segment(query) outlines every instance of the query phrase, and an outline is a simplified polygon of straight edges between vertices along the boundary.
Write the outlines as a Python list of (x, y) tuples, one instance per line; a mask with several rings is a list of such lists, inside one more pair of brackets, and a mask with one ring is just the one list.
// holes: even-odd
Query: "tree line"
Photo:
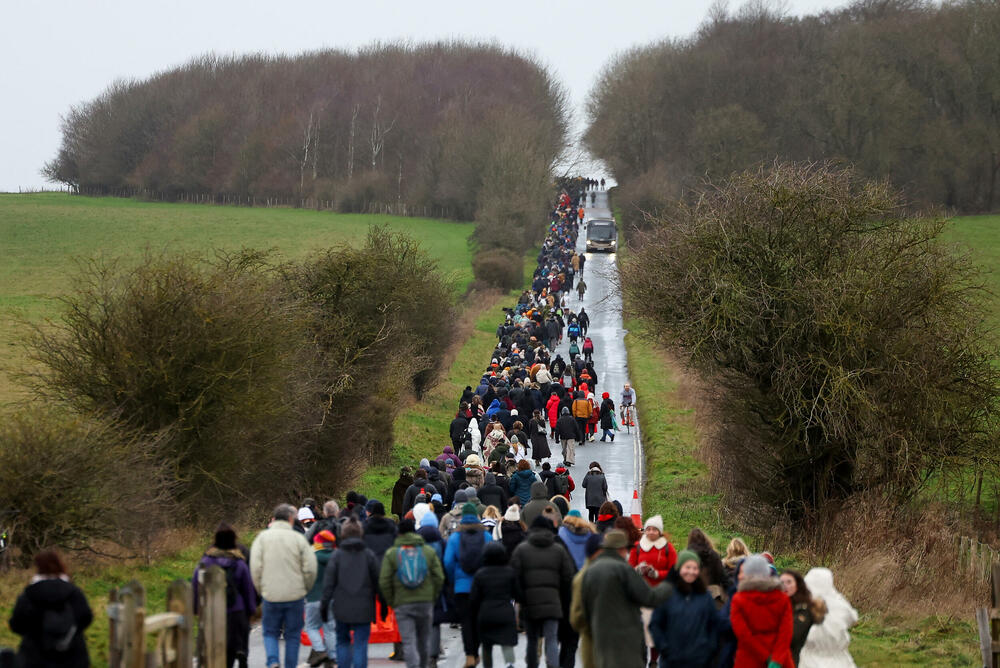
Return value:
[(543, 217), (551, 194), (551, 166), (565, 146), (566, 94), (543, 67), (529, 57), (496, 45), (441, 42), (426, 45), (378, 44), (352, 52), (325, 50), (294, 56), (206, 56), (140, 81), (117, 81), (96, 98), (71, 108), (63, 120), (61, 148), (42, 171), (49, 179), (91, 192), (110, 192), (126, 186), (179, 197), (195, 194), (225, 195), (237, 199), (274, 197), (331, 201), (339, 212), (362, 212), (379, 203), (449, 211), (455, 219), (480, 221), (479, 239), (519, 253), (537, 241), (543, 229), (534, 223)]
[(964, 212), (992, 211), (997, 207), (1000, 172), (1000, 20), (1000, 4), (986, 0), (965, 0), (940, 4), (918, 0), (862, 0), (839, 10), (798, 18), (785, 16), (765, 2), (751, 2), (733, 14), (717, 3), (697, 33), (686, 39), (668, 40), (624, 52), (609, 63), (592, 91), (588, 104), (589, 126), (584, 139), (591, 151), (606, 162), (623, 188), (618, 199), (628, 212), (657, 212), (666, 200), (680, 196), (706, 179), (717, 182), (761, 162), (835, 160), (851, 164), (861, 177), (889, 179), (911, 203), (941, 206)]

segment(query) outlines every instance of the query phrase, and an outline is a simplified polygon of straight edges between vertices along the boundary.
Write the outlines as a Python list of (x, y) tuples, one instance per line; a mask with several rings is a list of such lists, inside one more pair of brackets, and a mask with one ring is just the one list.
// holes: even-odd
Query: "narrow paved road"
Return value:
[[(606, 390), (618, 406), (624, 383), (629, 381), (620, 298), (615, 288), (617, 273), (616, 255), (612, 253), (587, 253), (583, 276), (588, 288), (581, 303), (574, 292), (569, 302), (576, 312), (583, 305), (592, 322), (588, 332), (595, 345), (595, 367), (598, 373), (597, 398)], [(599, 461), (605, 471), (611, 498), (620, 500), (628, 516), (633, 493), (642, 477), (641, 445), (633, 430), (632, 434), (618, 433), (613, 443), (594, 442), (578, 446), (576, 453), (576, 466), (570, 470), (578, 486), (592, 460)], [(445, 655), (439, 662), (440, 668), (457, 668), (465, 665), (460, 633), (445, 626), (441, 629)], [(266, 668), (266, 659), (259, 625), (251, 633), (249, 665), (253, 668)], [(369, 665), (377, 668), (404, 665), (387, 659), (392, 645), (370, 645)], [(597, 193), (595, 205), (586, 209), (586, 221), (595, 218), (611, 218), (606, 190)], [(573, 496), (571, 507), (580, 509), (586, 517), (583, 491), (581, 487)], [(516, 649), (518, 667), (525, 666), (524, 636)], [(310, 648), (302, 647), (300, 651), (300, 666), (305, 667)], [(568, 360), (568, 337), (556, 350)], [(578, 243), (578, 252), (585, 252), (585, 231), (581, 231)], [(504, 666), (497, 647), (494, 658), (495, 665)], [(548, 460), (554, 465), (561, 459), (557, 456)], [(447, 434), (442, 434), (443, 443), (447, 441)]]

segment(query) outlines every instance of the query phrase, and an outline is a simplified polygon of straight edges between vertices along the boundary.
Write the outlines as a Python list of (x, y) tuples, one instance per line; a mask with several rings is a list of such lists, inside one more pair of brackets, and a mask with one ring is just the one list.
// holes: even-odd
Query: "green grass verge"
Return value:
[(470, 237), (474, 224), (384, 215), (339, 214), (300, 209), (256, 208), (187, 204), (152, 203), (120, 198), (90, 198), (58, 193), (28, 195), (0, 195), (0, 236), (3, 240), (3, 260), (0, 271), (0, 406), (24, 395), (10, 380), (10, 372), (24, 364), (24, 352), (20, 345), (26, 333), (16, 322), (19, 317), (34, 321), (58, 315), (57, 298), (70, 292), (78, 260), (96, 257), (138, 259), (145, 252), (197, 252), (209, 255), (216, 249), (237, 250), (243, 248), (273, 249), (277, 259), (296, 259), (330, 246), (362, 243), (371, 224), (387, 224), (393, 230), (415, 237), (453, 283), (457, 295), (472, 281)]

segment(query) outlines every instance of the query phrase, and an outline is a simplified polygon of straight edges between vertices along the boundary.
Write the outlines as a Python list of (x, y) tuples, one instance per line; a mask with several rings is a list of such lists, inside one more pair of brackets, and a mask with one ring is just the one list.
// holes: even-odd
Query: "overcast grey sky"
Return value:
[[(0, 92), (0, 191), (17, 191), (19, 187), (37, 188), (45, 185), (38, 169), (56, 153), (60, 141), (59, 120), (71, 105), (93, 98), (116, 78), (142, 78), (210, 51), (219, 53), (278, 52), (291, 54), (323, 48), (352, 48), (378, 40), (432, 41), (441, 37), (499, 41), (535, 53), (565, 85), (578, 112), (595, 77), (611, 55), (638, 44), (691, 34), (703, 20), (712, 0), (691, 0), (595, 2), (590, 0), (504, 0), (489, 2), (430, 0), (419, 2), (363, 0), (359, 2), (303, 0), (284, 2), (252, 0), (175, 0), (171, 2), (137, 2), (133, 0), (26, 0), (4, 3), (4, 28), (0, 34)], [(788, 0), (783, 3), (789, 14), (813, 13), (844, 4), (844, 0)], [(729, 6), (735, 10), (742, 2), (735, 0)]]

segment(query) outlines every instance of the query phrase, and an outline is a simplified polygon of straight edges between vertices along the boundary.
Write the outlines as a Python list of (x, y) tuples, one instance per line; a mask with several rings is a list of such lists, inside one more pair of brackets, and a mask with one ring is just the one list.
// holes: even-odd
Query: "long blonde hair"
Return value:
[(735, 567), (736, 563), (741, 559), (750, 555), (750, 550), (744, 541), (738, 537), (734, 537), (728, 544), (724, 563), (731, 568)]

